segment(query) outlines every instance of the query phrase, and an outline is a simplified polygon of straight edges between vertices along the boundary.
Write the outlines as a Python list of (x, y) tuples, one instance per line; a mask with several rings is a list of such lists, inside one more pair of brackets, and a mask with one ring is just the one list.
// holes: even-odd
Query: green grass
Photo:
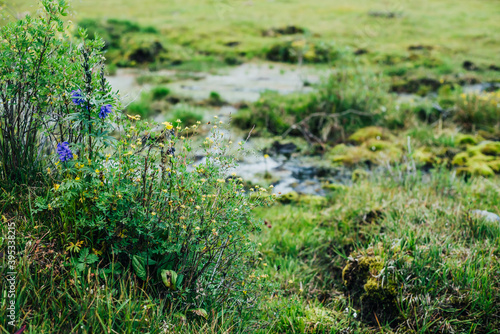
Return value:
[[(493, 1), (439, 1), (375, 3), (367, 0), (272, 1), (174, 0), (169, 2), (118, 0), (100, 2), (89, 0), (73, 3), (71, 20), (117, 18), (156, 28), (132, 36), (127, 45), (141, 45), (144, 37), (162, 40), (170, 61), (183, 60), (173, 68), (189, 71), (207, 71), (254, 57), (265, 58), (269, 49), (304, 37), (309, 44), (328, 42), (343, 55), (363, 47), (369, 54), (335, 64), (338, 76), (345, 72), (344, 81), (333, 78), (315, 93), (280, 96), (270, 93), (235, 115), (234, 122), (245, 129), (257, 124), (255, 134), (282, 134), (290, 125), (314, 112), (357, 110), (373, 113), (374, 118), (345, 119), (341, 134), (337, 123), (329, 123), (331, 130), (326, 132), (323, 120), (306, 124), (332, 146), (342, 141), (345, 146), (327, 147), (323, 163), (334, 165), (334, 157), (342, 152), (344, 164), (365, 168), (366, 173), (357, 172), (350, 186), (332, 187), (325, 199), (290, 196), (292, 202), (254, 211), (256, 216), (268, 222), (252, 237), (259, 245), (258, 257), (262, 258), (258, 274), (270, 287), (261, 291), (254, 310), (226, 309), (208, 314), (207, 320), (186, 309), (175, 309), (163, 299), (160, 292), (138, 280), (132, 272), (107, 265), (95, 265), (81, 278), (72, 276), (70, 253), (54, 245), (52, 221), (31, 213), (35, 194), (41, 195), (52, 185), (24, 186), (0, 191), (1, 235), (0, 254), (6, 251), (7, 222), (15, 222), (18, 239), (17, 313), (20, 324), (27, 324), (27, 333), (366, 333), (500, 333), (500, 225), (470, 215), (471, 210), (478, 209), (500, 214), (499, 176), (479, 177), (476, 169), (500, 160), (500, 151), (485, 153), (482, 139), (498, 140), (498, 93), (464, 96), (455, 83), (470, 75), (483, 80), (498, 80), (498, 72), (486, 71), (486, 66), (497, 64), (500, 51), (499, 25), (494, 14), (500, 10), (500, 4)], [(168, 121), (182, 120), (187, 126), (203, 120), (205, 109), (187, 105), (219, 106), (225, 103), (217, 93), (201, 103), (181, 98), (175, 104), (163, 78), (153, 73), (137, 79), (158, 86), (128, 107), (127, 112), (149, 118), (155, 111), (164, 112)], [(444, 82), (437, 97), (397, 105), (388, 88), (428, 76)], [(264, 37), (261, 31), (290, 25), (302, 26), (307, 32), (293, 36)], [(357, 140), (349, 135), (367, 125), (382, 126), (380, 138), (372, 137)], [(18, 12), (33, 10), (34, 1), (16, 0), (10, 6)], [(371, 11), (401, 12), (403, 16), (392, 19), (367, 15)], [(467, 72), (460, 67), (468, 59), (480, 66), (481, 71)], [(433, 83), (416, 86), (416, 92), (425, 95)], [(6, 256), (1, 256), (0, 276), (7, 275)], [(5, 319), (7, 303), (0, 299), (0, 319)], [(432, 107), (433, 102), (448, 110), (446, 118)], [(454, 166), (457, 154), (466, 154), (464, 165)], [(407, 51), (410, 45), (429, 46), (433, 49)], [(155, 62), (148, 65), (152, 71), (165, 65)], [(2, 321), (0, 333), (11, 333)], [(415, 161), (420, 171), (408, 171)], [(392, 159), (378, 163), (381, 154)]]
[[(225, 57), (246, 57), (263, 56), (272, 46), (291, 40), (304, 38), (311, 43), (325, 42), (332, 43), (338, 48), (365, 49), (369, 54), (360, 57), (377, 67), (382, 66), (392, 75), (412, 74), (419, 77), (430, 72), (437, 76), (467, 72), (461, 69), (461, 64), (466, 60), (470, 60), (480, 67), (481, 71), (467, 74), (478, 75), (487, 79), (498, 78), (498, 74), (486, 68), (491, 65), (499, 65), (497, 56), (500, 52), (500, 24), (493, 13), (500, 11), (500, 4), (494, 1), (477, 1), (427, 0), (419, 2), (393, 1), (375, 3), (368, 0), (358, 0), (349, 2), (334, 0), (272, 2), (261, 0), (249, 2), (241, 1), (207, 0), (167, 1), (147, 0), (138, 5), (134, 0), (114, 0), (103, 2), (88, 0), (73, 3), (71, 19), (75, 22), (88, 18), (112, 18), (137, 22), (144, 27), (151, 26), (160, 31), (161, 39), (174, 54), (180, 49), (191, 49), (204, 54), (221, 55)], [(271, 37), (263, 36), (262, 32), (274, 28), (281, 28), (291, 25), (306, 29), (304, 34)], [(35, 0), (15, 0), (9, 3), (14, 12), (35, 11)], [(393, 12), (402, 16), (393, 18), (370, 15), (369, 12)], [(408, 51), (409, 46), (424, 46), (422, 50)], [(189, 66), (204, 70), (206, 66)], [(192, 58), (207, 58), (203, 55)]]

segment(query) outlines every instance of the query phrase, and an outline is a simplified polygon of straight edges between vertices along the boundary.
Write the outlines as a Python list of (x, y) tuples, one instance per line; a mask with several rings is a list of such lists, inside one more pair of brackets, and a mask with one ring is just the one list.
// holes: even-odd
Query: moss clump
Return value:
[(336, 192), (343, 192), (347, 190), (347, 188), (345, 185), (333, 183), (326, 183), (322, 185), (322, 188), (328, 190)]
[(413, 159), (418, 163), (427, 166), (432, 166), (440, 163), (442, 161), (426, 148), (424, 147), (425, 148), (420, 148), (416, 150), (413, 154)]
[(277, 198), (277, 201), (283, 204), (287, 204), (294, 203), (298, 202), (299, 196), (299, 195), (297, 192), (293, 191), (282, 195)]
[(365, 163), (373, 163), (375, 160), (375, 155), (370, 151), (364, 147), (356, 146), (348, 146), (341, 144), (334, 147), (334, 148), (330, 153), (331, 161), (335, 163), (341, 163), (348, 166), (352, 166)]
[(384, 129), (374, 126), (370, 126), (358, 130), (353, 134), (349, 137), (349, 140), (357, 143), (361, 143), (365, 142), (369, 139), (377, 139), (379, 140), (384, 139), (388, 139), (388, 136), (384, 133)]
[(456, 144), (459, 145), (477, 145), (478, 141), (479, 142), (477, 137), (469, 134), (462, 134), (458, 135), (455, 141)]
[(297, 203), (302, 204), (306, 204), (312, 206), (317, 206), (324, 205), (328, 202), (325, 197), (314, 195), (301, 195), (294, 191), (284, 194), (277, 198), (278, 202), (285, 204), (295, 204)]
[(393, 319), (397, 316), (396, 297), (396, 285), (391, 281), (382, 283), (382, 281), (378, 278), (384, 266), (384, 261), (378, 256), (369, 256), (365, 255), (350, 260), (344, 268), (342, 274), (343, 283), (346, 289), (346, 295), (351, 298), (354, 304), (361, 308), (361, 318), (370, 323), (383, 322), (389, 321)]
[(455, 156), (452, 161), (452, 164), (456, 166), (463, 166), (467, 165), (469, 158), (469, 156), (467, 152), (461, 152), (456, 155)]
[(494, 156), (500, 156), (500, 142), (486, 142), (479, 145), (480, 152), (485, 155)]
[(494, 170), (491, 168), (487, 162), (471, 162), (473, 163), (469, 163), (467, 167), (462, 167), (457, 169), (457, 175), (479, 176), (488, 177), (494, 176), (495, 174)]
[(488, 167), (489, 167), (496, 173), (500, 173), (500, 159), (496, 159), (498, 160), (494, 160), (487, 163)]

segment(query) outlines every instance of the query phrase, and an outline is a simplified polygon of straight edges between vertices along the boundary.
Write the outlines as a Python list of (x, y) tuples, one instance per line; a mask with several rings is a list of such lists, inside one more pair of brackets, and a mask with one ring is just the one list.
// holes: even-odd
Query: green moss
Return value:
[(460, 175), (467, 175), (480, 176), (487, 177), (494, 176), (495, 173), (491, 167), (485, 162), (472, 162), (474, 163), (470, 163), (467, 167), (462, 167), (457, 169), (457, 174)]
[(362, 143), (370, 139), (385, 139), (389, 138), (385, 135), (384, 136), (384, 131), (382, 128), (374, 126), (370, 126), (358, 130), (348, 138), (350, 139), (348, 140), (353, 141), (358, 143)]
[(395, 145), (391, 142), (383, 140), (379, 140), (375, 138), (372, 138), (367, 140), (364, 144), (365, 147), (373, 151), (384, 151), (391, 150), (395, 149)]
[(347, 294), (355, 304), (361, 306), (361, 317), (368, 322), (376, 323), (374, 312), (378, 320), (383, 321), (389, 320), (397, 316), (396, 297), (396, 285), (391, 281), (383, 281), (379, 278), (380, 274), (384, 267), (384, 261), (378, 256), (369, 256), (365, 255), (350, 260), (344, 268), (342, 274), (342, 278)]
[(346, 191), (349, 188), (346, 186), (341, 184), (331, 183), (326, 183), (322, 185), (322, 188), (328, 190), (342, 192)]
[(456, 166), (465, 166), (468, 162), (469, 158), (469, 154), (466, 152), (461, 152), (456, 155), (455, 156), (452, 161), (452, 164)]
[(311, 206), (319, 206), (324, 205), (328, 202), (325, 197), (314, 195), (301, 195), (294, 191), (287, 193), (282, 195), (277, 198), (278, 202), (285, 204), (303, 204)]
[(458, 135), (455, 141), (456, 144), (459, 145), (475, 145), (479, 142), (478, 141), (477, 137), (469, 134), (462, 134)]
[(437, 164), (438, 164), (442, 161), (437, 157), (436, 157), (434, 153), (430, 152), (428, 148), (424, 147), (416, 150), (413, 154), (413, 158), (417, 163), (426, 165), (431, 166)]
[(496, 173), (500, 173), (500, 159), (499, 159), (488, 162), (487, 165)]
[(300, 196), (299, 197), (299, 203), (308, 205), (313, 206), (319, 206), (326, 205), (327, 201), (328, 200), (324, 197), (315, 195), (302, 195)]
[(480, 150), (482, 154), (494, 156), (499, 156), (500, 154), (500, 142), (486, 142), (480, 145), (479, 146)]
[(373, 162), (375, 157), (374, 153), (364, 147), (356, 146), (346, 146), (342, 144), (336, 146), (332, 152), (335, 152), (335, 154), (330, 153), (331, 161), (335, 163), (341, 163), (345, 165), (350, 166), (368, 162), (368, 161)]
[(293, 191), (282, 195), (277, 198), (277, 201), (281, 203), (286, 204), (294, 203), (298, 202), (299, 196), (299, 195), (297, 192)]

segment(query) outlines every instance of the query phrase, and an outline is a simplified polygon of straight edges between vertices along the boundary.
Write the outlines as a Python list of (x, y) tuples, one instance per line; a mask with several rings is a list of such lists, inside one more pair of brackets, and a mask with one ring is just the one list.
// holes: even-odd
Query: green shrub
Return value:
[(159, 100), (163, 99), (170, 94), (170, 90), (166, 87), (162, 86), (156, 86), (158, 87), (154, 87), (151, 91), (153, 101), (154, 100)]
[[(0, 178), (2, 183), (27, 184), (41, 177), (41, 169), (51, 162), (43, 158), (56, 147), (53, 141), (78, 143), (82, 142), (82, 133), (88, 133), (92, 127), (89, 116), (93, 113), (98, 113), (101, 106), (113, 102), (103, 78), (104, 65), (99, 51), (104, 43), (100, 41), (89, 41), (75, 45), (63, 37), (66, 28), (58, 14), (65, 14), (66, 4), (47, 0), (42, 2), (44, 11), (39, 18), (28, 17), (2, 27), (0, 31), (0, 38), (4, 41), (0, 45), (0, 101), (0, 155), (1, 159)], [(85, 106), (76, 106), (71, 103), (73, 93), (78, 90), (84, 99), (94, 94), (92, 101), (88, 99)], [(101, 133), (94, 140), (94, 144), (103, 138)], [(85, 34), (80, 30), (81, 37)]]
[(499, 126), (500, 124), (500, 92), (496, 92), (475, 94), (461, 94), (456, 96), (455, 105), (452, 114), (453, 120), (461, 125), (468, 131), (477, 130), (485, 130), (490, 131)]
[[(281, 135), (285, 132), (294, 135), (303, 135), (314, 141), (324, 141), (345, 138), (351, 133), (360, 128), (370, 125), (383, 123), (386, 116), (385, 112), (392, 107), (392, 102), (388, 92), (388, 86), (383, 78), (367, 71), (356, 68), (354, 69), (342, 69), (334, 73), (325, 81), (318, 86), (317, 91), (311, 93), (282, 95), (274, 92), (267, 92), (261, 95), (260, 99), (251, 105), (248, 110), (240, 110), (233, 119), (234, 124), (242, 128), (250, 128), (255, 125), (259, 129), (265, 129), (272, 133)], [(390, 119), (392, 126), (400, 126), (402, 121), (398, 118)]]
[(233, 178), (228, 178), (228, 171), (235, 166), (233, 159), (227, 156), (226, 143), (218, 134), (213, 134), (205, 143), (207, 159), (193, 169), (190, 153), (192, 149), (188, 139), (184, 139), (180, 125), (174, 130), (168, 122), (160, 133), (152, 131), (158, 124), (137, 122), (138, 117), (129, 116), (117, 121), (122, 134), (113, 148), (107, 154), (103, 151), (92, 159), (84, 153), (76, 159), (58, 165), (62, 179), (54, 179), (54, 186), (46, 197), (37, 199), (38, 210), (51, 210), (62, 228), (59, 232), (63, 242), (69, 245), (83, 242), (87, 247), (103, 250), (103, 261), (108, 261), (113, 254), (126, 266), (131, 265), (140, 279), (164, 286), (160, 290), (173, 302), (173, 298), (195, 308), (217, 307), (231, 298), (231, 303), (245, 303), (247, 290), (251, 288), (252, 279), (248, 276), (253, 265), (254, 244), (249, 238), (250, 232), (256, 231), (257, 226), (251, 217), (251, 208), (267, 203), (269, 198), (263, 190), (258, 197), (247, 197), (242, 193), (243, 187), (241, 182)]
[(188, 127), (192, 127), (193, 125), (198, 124), (203, 120), (203, 114), (195, 109), (186, 105), (180, 105), (175, 107), (175, 108), (169, 116), (168, 120), (173, 123), (180, 120), (183, 125)]

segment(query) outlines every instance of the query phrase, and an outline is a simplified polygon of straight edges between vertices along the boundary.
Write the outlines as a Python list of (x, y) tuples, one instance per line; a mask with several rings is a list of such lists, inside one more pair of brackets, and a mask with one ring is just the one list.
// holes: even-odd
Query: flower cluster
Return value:
[(57, 154), (59, 155), (59, 159), (63, 162), (73, 159), (73, 154), (68, 145), (69, 145), (68, 142), (57, 143)]
[(82, 92), (79, 88), (78, 90), (74, 90), (71, 92), (72, 96), (72, 100), (74, 104), (78, 106), (83, 104), (85, 101), (84, 96), (83, 98)]
[(98, 117), (102, 119), (106, 118), (109, 113), (111, 113), (112, 109), (111, 103), (106, 105), (102, 106), (99, 113)]

